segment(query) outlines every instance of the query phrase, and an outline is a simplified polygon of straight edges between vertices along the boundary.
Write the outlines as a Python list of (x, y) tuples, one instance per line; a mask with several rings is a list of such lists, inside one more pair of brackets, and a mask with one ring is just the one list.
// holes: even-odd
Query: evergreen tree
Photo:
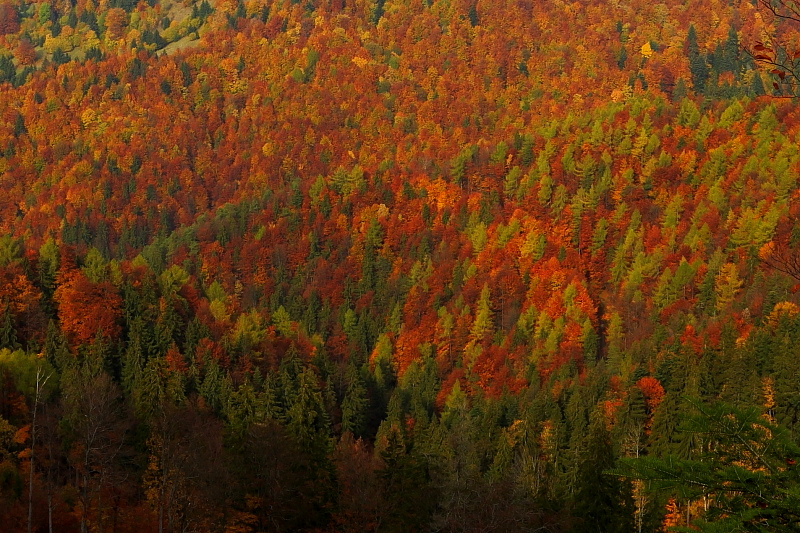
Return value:
[(342, 415), (342, 420), (341, 427), (342, 433), (349, 432), (358, 437), (362, 436), (365, 428), (365, 417), (369, 404), (366, 395), (366, 389), (359, 371), (353, 363), (348, 365), (345, 377), (348, 383), (347, 391), (341, 405)]
[(13, 351), (21, 347), (21, 346), (17, 339), (16, 330), (14, 324), (14, 316), (10, 308), (10, 305), (7, 301), (2, 304), (2, 311), (0, 314), (0, 349), (5, 348)]
[(709, 76), (709, 70), (706, 59), (705, 54), (701, 53), (697, 40), (696, 32), (694, 25), (690, 25), (687, 35), (686, 44), (688, 54), (691, 77), (694, 91), (698, 94), (702, 94), (706, 91), (706, 86)]
[(718, 72), (733, 72), (738, 80), (741, 68), (739, 56), (740, 52), (740, 44), (736, 30), (732, 24), (729, 28), (726, 41), (722, 44), (719, 56), (717, 68)]
[(750, 86), (749, 88), (750, 92), (753, 96), (762, 96), (766, 94), (766, 91), (763, 82), (760, 75), (758, 71), (752, 71), (752, 76)]
[(635, 386), (630, 388), (620, 411), (618, 423), (615, 427), (615, 441), (619, 443), (623, 455), (630, 457), (637, 457), (643, 454), (646, 435), (645, 425), (647, 417), (647, 409), (645, 399), (639, 387)]
[(723, 404), (704, 406), (694, 401), (681, 428), (685, 432), (701, 435), (706, 444), (697, 458), (690, 460), (671, 457), (657, 458), (623, 459), (614, 473), (647, 481), (659, 492), (671, 495), (685, 501), (705, 501), (706, 510), (701, 506), (694, 511), (701, 515), (690, 524), (692, 531), (715, 532), (756, 531), (794, 531), (800, 519), (800, 472), (794, 465), (800, 458), (800, 449), (789, 436), (786, 429), (768, 422), (757, 407), (739, 410)]
[(69, 352), (66, 340), (59, 330), (52, 318), (48, 323), (43, 350), (44, 358), (54, 367), (60, 371), (71, 363), (73, 359)]
[(121, 369), (120, 376), (123, 389), (127, 395), (131, 395), (138, 386), (142, 376), (142, 372), (147, 360), (145, 348), (143, 340), (144, 324), (141, 317), (137, 317), (132, 321), (128, 336), (128, 341), (127, 346), (121, 360)]
[(620, 533), (634, 531), (634, 504), (630, 482), (604, 472), (614, 466), (614, 457), (610, 435), (601, 412), (597, 409), (592, 415), (586, 438), (584, 451), (580, 458), (574, 502), (574, 511), (576, 516), (582, 519), (582, 523), (577, 527), (576, 531), (618, 532)]
[(666, 456), (672, 454), (676, 454), (682, 440), (682, 435), (678, 432), (678, 428), (680, 421), (680, 410), (681, 404), (678, 393), (670, 391), (666, 393), (661, 403), (655, 412), (651, 430), (651, 442), (649, 448), (649, 453), (656, 457)]
[(426, 466), (419, 458), (407, 453), (406, 446), (398, 428), (395, 424), (388, 433), (386, 444), (380, 456), (385, 466), (378, 473), (383, 482), (386, 496), (385, 522), (381, 524), (384, 531), (398, 533), (424, 530), (428, 524), (436, 503), (435, 492), (431, 485)]

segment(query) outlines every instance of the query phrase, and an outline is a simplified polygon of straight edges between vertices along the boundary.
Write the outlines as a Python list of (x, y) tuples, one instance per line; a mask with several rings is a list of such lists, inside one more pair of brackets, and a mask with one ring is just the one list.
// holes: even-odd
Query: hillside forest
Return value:
[(0, 528), (5, 532), (523, 532), (798, 531), (800, 521), (800, 157), (798, 7), (789, 0), (583, 0), (0, 0)]

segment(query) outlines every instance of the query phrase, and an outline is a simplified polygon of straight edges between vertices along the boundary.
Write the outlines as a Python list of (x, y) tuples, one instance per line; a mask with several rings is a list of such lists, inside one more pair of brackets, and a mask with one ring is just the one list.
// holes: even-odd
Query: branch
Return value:
[(778, 19), (800, 23), (800, 7), (794, 0), (757, 0), (757, 4)]
[[(800, 97), (800, 66), (797, 61), (800, 57), (800, 51), (790, 52), (785, 41), (778, 36), (777, 31), (769, 38), (769, 42), (756, 41), (751, 51), (748, 47), (742, 47), (742, 51), (756, 64), (764, 67), (773, 78), (773, 87), (778, 93), (777, 98), (793, 98)], [(773, 22), (784, 24), (797, 33), (800, 28), (800, 4), (795, 0), (757, 0), (756, 4), (761, 12), (772, 16)]]

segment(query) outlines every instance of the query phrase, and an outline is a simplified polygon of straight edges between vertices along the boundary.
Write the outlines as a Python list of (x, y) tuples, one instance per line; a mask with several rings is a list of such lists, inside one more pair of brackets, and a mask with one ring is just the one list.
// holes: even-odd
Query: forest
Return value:
[(0, 0), (0, 530), (7, 532), (526, 532), (779, 532), (800, 530), (800, 110), (800, 8), (790, 0), (302, 0)]

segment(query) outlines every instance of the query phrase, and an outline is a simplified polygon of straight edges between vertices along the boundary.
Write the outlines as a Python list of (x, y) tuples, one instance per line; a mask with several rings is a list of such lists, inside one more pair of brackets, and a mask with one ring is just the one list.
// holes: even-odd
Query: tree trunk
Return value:
[(36, 386), (33, 407), (31, 430), (31, 439), (29, 463), (29, 480), (27, 533), (32, 533), (32, 515), (33, 507), (32, 503), (33, 491), (34, 469), (35, 465), (34, 460), (36, 429), (37, 408), (39, 403), (42, 389), (49, 379), (50, 375), (44, 378), (41, 366), (38, 366), (36, 373)]
[[(27, 533), (32, 533), (32, 513), (33, 507), (32, 503), (33, 491), (34, 465), (34, 451), (35, 439), (36, 417), (36, 401), (38, 398), (38, 390), (37, 392), (37, 397), (34, 403), (33, 416), (31, 430), (31, 442), (29, 462), (29, 483), (28, 500)], [(37, 381), (37, 390), (38, 388), (38, 379)]]

